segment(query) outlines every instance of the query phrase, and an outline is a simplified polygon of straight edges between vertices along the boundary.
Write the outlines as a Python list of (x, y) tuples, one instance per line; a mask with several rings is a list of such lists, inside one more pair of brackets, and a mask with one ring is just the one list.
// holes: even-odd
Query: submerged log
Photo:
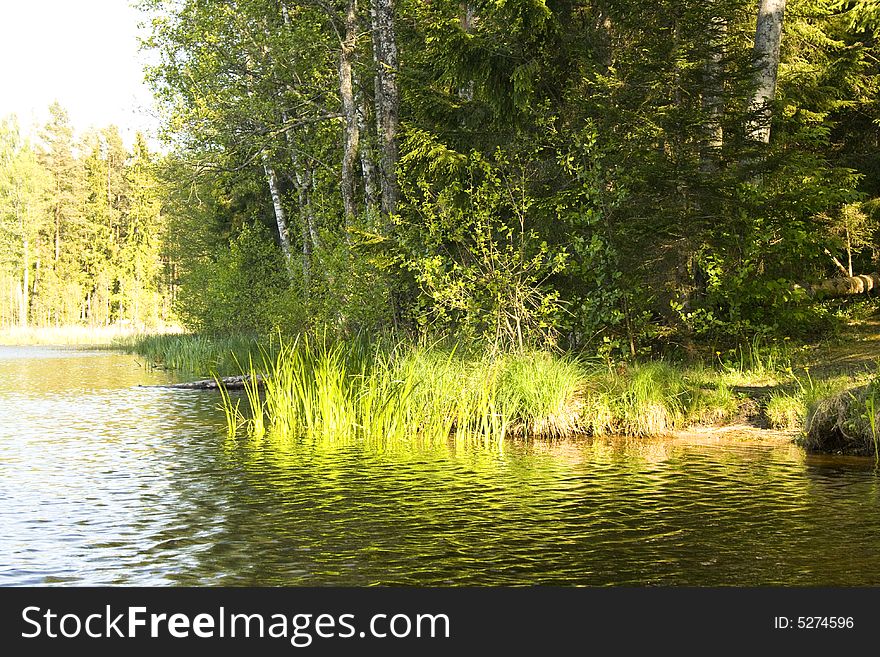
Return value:
[(860, 294), (866, 294), (876, 290), (880, 290), (880, 273), (872, 273), (848, 277), (838, 277), (826, 280), (808, 287), (809, 295), (819, 298), (829, 298)]
[[(241, 375), (239, 376), (224, 377), (217, 379), (207, 379), (190, 382), (171, 384), (165, 384), (151, 387), (158, 387), (197, 390), (218, 390), (221, 384), (226, 390), (241, 390), (251, 383), (251, 375)], [(256, 379), (257, 386), (262, 386), (264, 383), (264, 378), (257, 374)]]

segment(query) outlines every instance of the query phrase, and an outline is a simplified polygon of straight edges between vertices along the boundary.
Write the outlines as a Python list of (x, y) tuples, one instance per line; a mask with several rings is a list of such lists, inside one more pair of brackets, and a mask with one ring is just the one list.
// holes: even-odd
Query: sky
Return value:
[(49, 105), (57, 99), (68, 112), (74, 127), (79, 133), (91, 127), (103, 127), (112, 123), (118, 126), (125, 141), (130, 145), (137, 129), (148, 133), (156, 130), (157, 122), (152, 116), (152, 95), (143, 81), (143, 66), (146, 56), (138, 52), (138, 23), (141, 19), (139, 12), (128, 5), (130, 0), (0, 0), (0, 116), (16, 113), (23, 132), (31, 132), (31, 126), (46, 123)]

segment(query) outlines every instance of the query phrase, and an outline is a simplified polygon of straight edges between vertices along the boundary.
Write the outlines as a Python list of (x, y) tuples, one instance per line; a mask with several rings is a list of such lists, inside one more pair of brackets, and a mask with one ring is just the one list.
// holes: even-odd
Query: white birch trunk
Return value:
[(726, 19), (718, 16), (713, 16), (710, 23), (710, 52), (705, 65), (706, 81), (702, 101), (702, 105), (706, 115), (706, 140), (700, 168), (705, 172), (713, 171), (717, 168), (724, 141), (722, 122), (723, 110), (723, 98), (722, 94), (724, 75), (723, 59), (724, 55), (724, 46), (728, 28)]
[[(466, 33), (471, 33), (475, 17), (475, 8), (468, 2), (462, 2), (460, 5), (460, 25), (462, 30)], [(467, 101), (472, 101), (474, 96), (474, 80), (470, 80), (458, 89), (458, 94), (461, 99)]]
[(346, 227), (352, 225), (357, 215), (356, 188), (355, 176), (359, 139), (359, 129), (353, 83), (352, 66), (357, 36), (357, 0), (348, 0), (345, 25), (345, 37), (341, 45), (339, 64), (339, 80), (344, 124), (343, 135), (343, 148), (341, 188)]
[(759, 0), (759, 7), (754, 46), (756, 68), (755, 75), (755, 91), (751, 105), (754, 116), (747, 126), (747, 133), (750, 139), (758, 142), (769, 143), (772, 114), (772, 105), (775, 95), (780, 55), (780, 47), (786, 0)]
[(368, 216), (373, 217), (378, 216), (379, 204), (378, 175), (369, 136), (368, 123), (369, 110), (363, 91), (357, 89), (356, 93), (357, 107), (357, 119), (360, 134), (362, 138), (359, 147), (359, 151), (364, 187), (364, 198)]
[(29, 282), (29, 240), (25, 234), (23, 241), (23, 256), (22, 279), (22, 287), (20, 300), (19, 319), (19, 323), (22, 328), (26, 328), (28, 324), (29, 304), (30, 287)]
[(261, 157), (271, 196), (279, 235), (279, 239), (288, 274), (290, 274), (292, 265), (291, 260), (291, 245), (286, 217), (282, 202), (282, 199), (275, 170), (269, 161), (268, 155), (264, 152)]
[(371, 16), (374, 57), (376, 65), (376, 113), (378, 142), (381, 151), (380, 178), (382, 198), (382, 211), (387, 214), (396, 214), (399, 196), (397, 176), (398, 154), (397, 136), (399, 117), (399, 92), (397, 83), (398, 57), (394, 24), (393, 0), (371, 0)]

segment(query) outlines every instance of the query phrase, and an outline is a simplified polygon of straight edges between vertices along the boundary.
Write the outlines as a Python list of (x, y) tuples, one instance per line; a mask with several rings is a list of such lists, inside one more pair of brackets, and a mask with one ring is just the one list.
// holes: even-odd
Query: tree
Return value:
[(17, 314), (18, 324), (23, 327), (28, 326), (30, 315), (30, 302), (35, 290), (34, 276), (39, 270), (42, 254), (42, 245), (38, 239), (46, 221), (50, 180), (48, 173), (41, 167), (35, 152), (28, 143), (21, 141), (15, 123), (6, 121), (0, 129), (4, 143), (0, 149), (0, 237), (4, 246), (6, 264), (18, 275), (18, 303)]
[(772, 114), (772, 105), (775, 98), (777, 79), (780, 60), (780, 48), (786, 0), (760, 0), (754, 44), (755, 60), (755, 91), (752, 101), (752, 109), (755, 115), (748, 128), (749, 138), (768, 144), (770, 136), (770, 125)]
[(136, 138), (130, 163), (125, 172), (127, 187), (129, 191), (128, 210), (120, 251), (120, 271), (121, 303), (120, 314), (140, 326), (157, 324), (161, 316), (161, 301), (162, 247), (165, 229), (162, 207), (164, 192), (159, 182), (154, 157), (149, 150), (144, 136), (139, 133)]
[(397, 170), (399, 156), (398, 133), (400, 96), (397, 79), (399, 66), (393, 0), (371, 0), (371, 24), (373, 48), (373, 56), (375, 64), (375, 97), (377, 130), (381, 153), (380, 176), (383, 212), (392, 215), (396, 213), (399, 197)]

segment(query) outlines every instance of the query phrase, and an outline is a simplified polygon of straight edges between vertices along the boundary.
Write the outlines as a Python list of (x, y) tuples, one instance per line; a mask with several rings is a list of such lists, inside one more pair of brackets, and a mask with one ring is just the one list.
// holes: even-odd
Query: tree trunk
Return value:
[(299, 194), (300, 206), (302, 214), (302, 219), (304, 228), (303, 235), (308, 237), (311, 243), (310, 254), (315, 250), (320, 248), (320, 240), (318, 232), (317, 225), (310, 198), (310, 187), (313, 187), (313, 172), (311, 168), (307, 170), (302, 166), (295, 153), (293, 157), (294, 167), (294, 176), (296, 180), (296, 184)]
[(848, 225), (846, 228), (847, 247), (848, 269), (848, 273), (849, 277), (853, 277), (852, 256), (852, 249), (851, 236), (850, 231)]
[(29, 241), (26, 234), (23, 237), (23, 255), (22, 278), (22, 284), (19, 313), (19, 323), (22, 328), (26, 328), (28, 324), (29, 304), (30, 289), (29, 280)]
[(398, 150), (397, 138), (399, 115), (399, 92), (397, 82), (398, 56), (394, 25), (393, 0), (371, 0), (371, 20), (373, 47), (373, 54), (376, 66), (375, 94), (377, 130), (379, 145), (381, 151), (380, 180), (382, 199), (382, 211), (387, 215), (396, 213), (399, 197), (397, 176)]
[(291, 247), (287, 222), (281, 196), (276, 173), (269, 161), (268, 155), (264, 152), (262, 155), (262, 161), (272, 199), (281, 248), (283, 253), (288, 274), (291, 274)]
[(829, 279), (809, 287), (808, 291), (811, 296), (822, 298), (828, 298), (846, 296), (858, 294), (866, 294), (876, 290), (880, 290), (880, 272), (849, 277), (841, 277)]
[(60, 205), (57, 205), (55, 211), (55, 224), (54, 247), (54, 261), (56, 264), (56, 268), (60, 257)]
[(702, 106), (706, 115), (706, 139), (705, 148), (702, 156), (701, 169), (705, 172), (716, 171), (723, 146), (723, 130), (721, 121), (723, 114), (723, 100), (722, 93), (724, 78), (723, 58), (724, 54), (724, 46), (728, 28), (726, 18), (719, 16), (713, 16), (710, 21), (710, 51), (705, 65), (706, 77), (705, 87), (702, 99)]
[(750, 139), (758, 142), (769, 143), (772, 114), (772, 104), (775, 98), (775, 94), (780, 56), (780, 47), (786, 0), (760, 0), (754, 45), (755, 65), (755, 91), (751, 105), (754, 116), (747, 125), (747, 133)]
[[(460, 28), (467, 34), (471, 33), (475, 17), (475, 10), (473, 6), (470, 2), (461, 2), (459, 9)], [(465, 101), (472, 101), (474, 96), (474, 80), (468, 80), (458, 91), (458, 96)]]
[(357, 37), (357, 0), (348, 0), (345, 24), (345, 37), (341, 45), (339, 64), (339, 79), (344, 123), (343, 138), (342, 179), (341, 183), (344, 213), (346, 226), (351, 226), (357, 215), (356, 192), (357, 187), (355, 177), (359, 138), (359, 127), (353, 85), (352, 67)]
[(357, 116), (359, 132), (362, 137), (360, 142), (359, 153), (363, 177), (365, 202), (368, 216), (374, 217), (378, 214), (379, 204), (378, 176), (372, 147), (369, 136), (368, 124), (369, 112), (365, 94), (358, 88), (356, 92), (357, 106)]
[(300, 228), (302, 244), (302, 259), (303, 293), (304, 298), (308, 300), (311, 294), (313, 253), (318, 243), (317, 231), (314, 225), (314, 220), (309, 193), (308, 173), (302, 170), (300, 160), (295, 150), (291, 148), (294, 173), (294, 178), (298, 194), (298, 200), (300, 219)]
[(30, 244), (28, 232), (30, 225), (30, 208), (27, 204), (27, 221), (25, 218), (25, 211), (20, 201), (17, 206), (18, 221), (22, 239), (22, 279), (21, 296), (19, 304), (19, 323), (22, 328), (26, 328), (28, 324), (30, 289), (29, 273), (30, 267)]

